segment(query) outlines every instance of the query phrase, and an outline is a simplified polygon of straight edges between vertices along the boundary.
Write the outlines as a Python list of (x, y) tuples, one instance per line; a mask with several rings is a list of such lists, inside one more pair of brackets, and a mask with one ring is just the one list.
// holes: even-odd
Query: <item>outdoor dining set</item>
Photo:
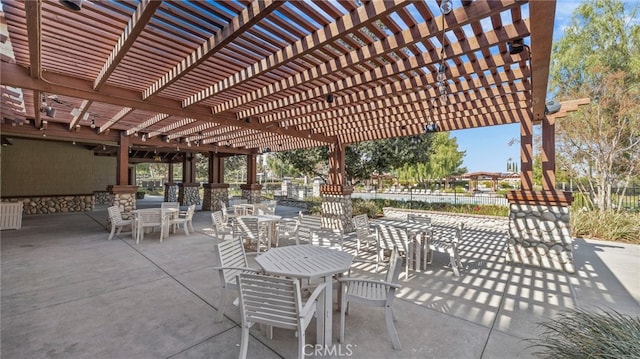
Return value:
[[(223, 319), (231, 298), (237, 298), (232, 302), (240, 307), (242, 336), (240, 347), (240, 358), (247, 357), (250, 326), (258, 323), (265, 336), (272, 337), (272, 327), (296, 330), (298, 341), (298, 357), (304, 357), (305, 331), (312, 318), (316, 319), (316, 345), (332, 346), (333, 295), (334, 283), (338, 285), (337, 300), (340, 310), (340, 343), (345, 341), (346, 316), (350, 302), (385, 308), (385, 322), (394, 349), (401, 349), (401, 344), (394, 324), (395, 318), (392, 308), (395, 292), (400, 286), (399, 276), (403, 271), (407, 280), (411, 270), (424, 271), (432, 261), (434, 252), (446, 253), (449, 257), (449, 265), (456, 276), (460, 275), (461, 265), (458, 250), (463, 230), (462, 225), (435, 227), (427, 215), (409, 214), (405, 220), (369, 219), (365, 213), (352, 218), (354, 233), (324, 227), (322, 217), (300, 213), (296, 218), (284, 218), (275, 214), (276, 202), (248, 203), (239, 199), (228, 208), (224, 201), (220, 202), (220, 210), (211, 212), (212, 229), (217, 242), (214, 249), (222, 292), (218, 308), (218, 322)], [(196, 205), (181, 209), (177, 202), (163, 202), (160, 208), (136, 209), (125, 219), (116, 206), (108, 208), (112, 228), (109, 239), (129, 225), (137, 244), (144, 239), (145, 231), (160, 229), (160, 242), (181, 225), (186, 236), (194, 232), (192, 221)], [(375, 280), (350, 277), (352, 266), (359, 263), (372, 264), (377, 274), (381, 265), (387, 267), (385, 280)], [(250, 266), (247, 255), (255, 255), (256, 268)]]
[[(324, 228), (322, 217), (299, 213), (297, 218), (282, 218), (273, 214), (268, 205), (253, 205), (242, 203), (212, 213), (212, 220), (218, 242), (214, 249), (217, 261), (222, 293), (218, 308), (218, 321), (223, 319), (230, 298), (239, 298), (234, 301), (240, 308), (242, 323), (241, 358), (246, 357), (250, 327), (257, 323), (265, 335), (271, 337), (273, 327), (297, 330), (299, 357), (304, 357), (305, 339), (304, 332), (315, 312), (317, 344), (327, 347), (332, 346), (333, 282), (339, 283), (337, 296), (341, 314), (340, 331), (340, 342), (345, 343), (346, 316), (350, 301), (385, 308), (385, 323), (394, 348), (400, 350), (401, 344), (394, 324), (395, 318), (392, 308), (395, 292), (400, 287), (399, 278), (404, 266), (405, 279), (409, 277), (409, 270), (424, 270), (432, 260), (434, 252), (449, 253), (449, 263), (455, 275), (459, 277), (461, 266), (458, 251), (463, 229), (461, 225), (446, 230), (436, 238), (430, 219), (425, 216), (409, 215), (407, 221), (389, 220), (369, 220), (366, 214), (352, 217), (355, 233), (346, 234), (339, 230)], [(388, 267), (385, 280), (373, 280), (344, 276), (355, 263), (374, 263), (377, 273), (380, 265)], [(258, 268), (249, 266), (248, 254), (254, 255)], [(375, 252), (375, 260), (359, 255), (365, 251)], [(289, 240), (285, 246), (284, 238)]]

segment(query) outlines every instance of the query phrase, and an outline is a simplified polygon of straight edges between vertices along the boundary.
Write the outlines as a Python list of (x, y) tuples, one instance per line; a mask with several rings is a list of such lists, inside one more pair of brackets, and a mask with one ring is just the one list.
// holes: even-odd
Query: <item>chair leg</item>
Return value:
[(239, 358), (241, 359), (245, 359), (247, 356), (248, 347), (248, 343), (250, 335), (248, 327), (243, 325), (242, 327), (241, 334), (241, 338), (240, 351)]
[(218, 305), (218, 311), (216, 321), (220, 323), (223, 319), (227, 300), (227, 289), (223, 288), (220, 301)]
[(457, 253), (457, 251), (453, 248), (452, 247), (449, 251), (449, 255), (450, 265), (455, 275), (456, 276), (460, 276), (459, 265), (459, 259)]
[(385, 308), (385, 318), (387, 329), (392, 341), (394, 349), (399, 350), (401, 349), (401, 345), (394, 323), (393, 324), (394, 318), (393, 320), (394, 315), (391, 308), (388, 304)]
[(113, 237), (115, 233), (115, 227), (117, 227), (113, 224), (111, 224), (111, 229), (110, 234), (108, 238), (108, 240), (111, 240)]
[(302, 328), (299, 328), (298, 335), (298, 358), (304, 358), (305, 356), (305, 334), (306, 330)]
[(346, 314), (348, 302), (346, 297), (344, 294), (343, 296), (340, 307), (341, 314), (340, 319), (340, 335), (339, 339), (340, 343), (344, 343), (345, 328)]

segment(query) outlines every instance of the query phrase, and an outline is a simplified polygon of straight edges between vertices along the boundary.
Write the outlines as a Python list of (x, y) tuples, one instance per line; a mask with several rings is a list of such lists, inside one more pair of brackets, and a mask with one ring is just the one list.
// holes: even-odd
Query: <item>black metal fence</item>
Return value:
[[(615, 194), (618, 192), (618, 188), (612, 188), (612, 194), (611, 203), (614, 208), (620, 204), (621, 207), (627, 209), (636, 209), (640, 208), (640, 187), (628, 187), (623, 195)], [(592, 195), (590, 192), (582, 193), (578, 191), (572, 191), (574, 201), (573, 205), (581, 207), (589, 207), (590, 203), (589, 199)], [(595, 198), (595, 194), (593, 197)]]

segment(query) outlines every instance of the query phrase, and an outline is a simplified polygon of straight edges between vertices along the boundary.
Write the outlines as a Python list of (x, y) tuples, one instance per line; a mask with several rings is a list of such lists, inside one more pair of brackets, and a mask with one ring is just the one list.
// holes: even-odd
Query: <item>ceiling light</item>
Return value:
[(90, 126), (92, 129), (96, 128), (96, 126), (95, 119), (92, 119), (91, 122)]
[(514, 40), (507, 43), (508, 50), (509, 54), (513, 55), (521, 53), (524, 49), (526, 46), (528, 49), (528, 46), (524, 44), (523, 39), (514, 39)]
[(106, 147), (107, 146), (103, 145), (102, 150), (105, 151), (106, 151)]
[(59, 0), (60, 4), (69, 9), (73, 11), (80, 11), (82, 7), (82, 4), (83, 0)]
[(147, 135), (145, 134), (143, 134), (141, 138), (142, 142), (146, 142), (147, 138)]
[(56, 111), (56, 109), (50, 106), (47, 106), (45, 109), (45, 113), (47, 116), (52, 118), (55, 117)]
[(329, 93), (326, 97), (326, 102), (330, 104), (334, 102), (334, 97), (332, 93)]
[(449, 14), (452, 10), (453, 8), (451, 0), (445, 0), (441, 2), (440, 8), (443, 14)]

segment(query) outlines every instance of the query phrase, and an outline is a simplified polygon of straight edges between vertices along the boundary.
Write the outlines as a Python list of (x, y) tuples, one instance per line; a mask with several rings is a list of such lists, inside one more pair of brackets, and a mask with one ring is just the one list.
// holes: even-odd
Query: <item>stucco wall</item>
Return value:
[(95, 157), (92, 151), (80, 146), (60, 142), (19, 139), (13, 139), (13, 146), (2, 146), (0, 163), (1, 168), (0, 194), (4, 197), (82, 194), (89, 194), (96, 190), (105, 190), (110, 181), (115, 183), (115, 158), (106, 158)]
[(96, 156), (94, 157), (93, 176), (93, 191), (106, 191), (108, 185), (115, 185), (116, 180), (117, 176), (116, 174), (117, 170), (117, 160), (115, 157)]

